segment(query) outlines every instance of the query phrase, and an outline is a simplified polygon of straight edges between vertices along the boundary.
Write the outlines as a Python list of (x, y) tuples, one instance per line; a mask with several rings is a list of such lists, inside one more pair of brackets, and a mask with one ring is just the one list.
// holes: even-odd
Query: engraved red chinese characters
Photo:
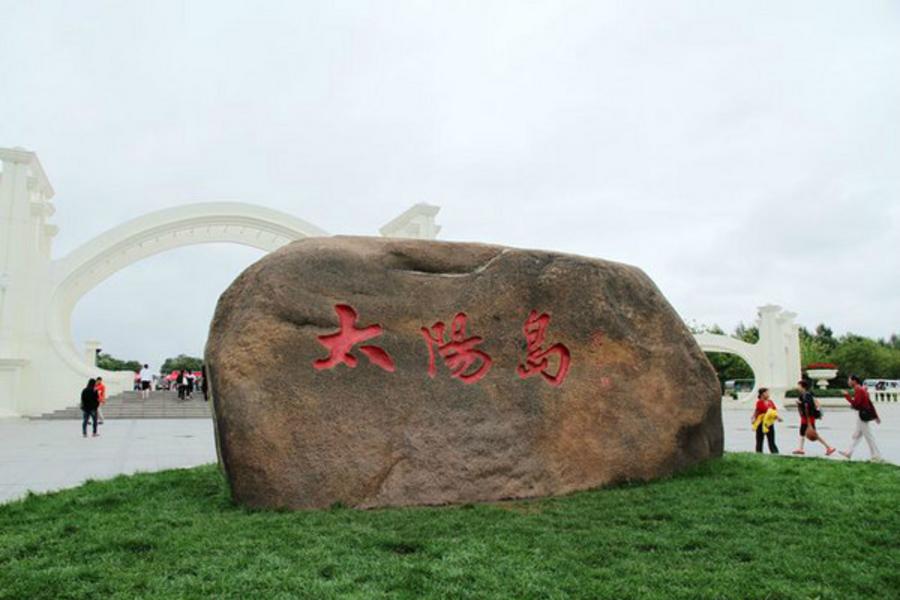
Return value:
[[(437, 322), (429, 329), (422, 326), (421, 331), (428, 345), (429, 355), (429, 364), (428, 375), (433, 378), (437, 371), (435, 361), (435, 348), (451, 372), (452, 376), (467, 384), (474, 383), (483, 378), (491, 368), (492, 360), (489, 355), (474, 347), (482, 342), (483, 338), (476, 336), (466, 338), (467, 316), (463, 313), (458, 313), (454, 318), (451, 324), (450, 339), (446, 339), (446, 325), (442, 322)], [(474, 365), (479, 365), (473, 370)]]
[[(545, 313), (538, 315), (537, 311), (532, 310), (523, 327), (527, 344), (527, 356), (525, 365), (520, 364), (517, 369), (519, 376), (524, 379), (540, 373), (543, 378), (552, 385), (560, 386), (566, 378), (569, 369), (571, 358), (570, 350), (562, 343), (557, 343), (547, 349), (543, 349), (546, 333), (551, 317)], [(557, 355), (559, 363), (555, 375), (549, 375), (550, 366), (548, 358), (553, 354)]]
[[(358, 315), (355, 309), (348, 305), (339, 304), (334, 307), (339, 319), (339, 332), (318, 336), (319, 343), (329, 350), (328, 358), (314, 360), (313, 367), (317, 370), (330, 369), (340, 364), (344, 364), (351, 368), (355, 368), (358, 363), (358, 359), (350, 353), (355, 345), (381, 335), (383, 328), (376, 324), (361, 328), (356, 327)], [(389, 355), (382, 349), (376, 346), (368, 345), (361, 345), (358, 350), (368, 357), (369, 361), (387, 371), (391, 372), (395, 371), (395, 364)]]

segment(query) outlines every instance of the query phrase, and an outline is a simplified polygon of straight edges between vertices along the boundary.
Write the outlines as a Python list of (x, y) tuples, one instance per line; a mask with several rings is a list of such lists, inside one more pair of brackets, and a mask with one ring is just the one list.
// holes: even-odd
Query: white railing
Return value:
[(874, 402), (900, 402), (900, 389), (880, 390), (868, 389), (870, 399)]

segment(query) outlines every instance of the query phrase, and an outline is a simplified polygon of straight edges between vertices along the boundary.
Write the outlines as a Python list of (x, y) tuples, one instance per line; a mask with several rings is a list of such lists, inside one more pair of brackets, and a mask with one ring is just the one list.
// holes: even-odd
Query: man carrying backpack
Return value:
[(861, 438), (864, 437), (869, 447), (872, 462), (883, 462), (870, 427), (870, 422), (874, 420), (878, 424), (882, 423), (870, 399), (866, 388), (862, 386), (861, 379), (856, 375), (851, 375), (848, 381), (854, 391), (852, 399), (849, 394), (845, 393), (845, 398), (854, 410), (858, 411), (858, 417), (855, 430), (852, 436), (850, 447), (846, 452), (841, 450), (840, 454), (850, 460)]

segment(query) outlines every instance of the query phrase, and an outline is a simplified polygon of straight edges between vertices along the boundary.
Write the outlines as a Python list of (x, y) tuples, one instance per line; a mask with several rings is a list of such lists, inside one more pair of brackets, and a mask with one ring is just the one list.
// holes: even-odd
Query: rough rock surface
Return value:
[[(648, 277), (637, 268), (606, 261), (556, 253), (476, 244), (334, 236), (297, 241), (261, 259), (238, 277), (219, 300), (205, 351), (214, 404), (218, 451), (236, 501), (255, 507), (317, 508), (338, 504), (361, 507), (454, 503), (556, 495), (622, 481), (655, 479), (723, 452), (719, 386), (714, 372), (682, 321)], [(353, 338), (338, 336), (340, 315)], [(446, 323), (443, 335), (434, 324)]]

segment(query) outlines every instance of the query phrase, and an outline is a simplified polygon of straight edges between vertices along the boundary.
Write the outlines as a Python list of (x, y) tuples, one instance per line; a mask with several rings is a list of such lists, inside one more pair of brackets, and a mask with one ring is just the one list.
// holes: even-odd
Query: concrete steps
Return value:
[[(142, 399), (139, 392), (125, 392), (116, 396), (108, 398), (103, 410), (104, 420), (117, 419), (207, 419), (211, 418), (211, 410), (210, 403), (204, 401), (202, 393), (196, 392), (190, 400), (179, 400), (175, 391), (153, 391), (147, 400)], [(45, 420), (82, 420), (82, 412), (79, 407), (75, 406), (42, 415), (35, 418)]]

